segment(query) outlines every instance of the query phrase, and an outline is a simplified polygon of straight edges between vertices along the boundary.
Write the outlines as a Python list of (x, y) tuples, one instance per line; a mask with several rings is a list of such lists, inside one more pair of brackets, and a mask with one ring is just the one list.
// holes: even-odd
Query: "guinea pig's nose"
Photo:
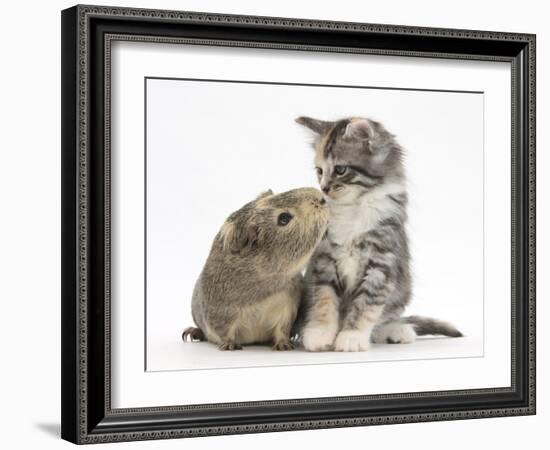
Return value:
[(319, 204), (324, 205), (326, 203), (326, 199), (324, 197), (319, 200)]

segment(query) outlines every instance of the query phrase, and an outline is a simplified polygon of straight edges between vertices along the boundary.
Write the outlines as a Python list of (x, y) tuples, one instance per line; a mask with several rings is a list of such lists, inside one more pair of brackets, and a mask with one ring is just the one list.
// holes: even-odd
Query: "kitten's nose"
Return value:
[(324, 186), (320, 189), (326, 194), (328, 193), (330, 189), (329, 186)]

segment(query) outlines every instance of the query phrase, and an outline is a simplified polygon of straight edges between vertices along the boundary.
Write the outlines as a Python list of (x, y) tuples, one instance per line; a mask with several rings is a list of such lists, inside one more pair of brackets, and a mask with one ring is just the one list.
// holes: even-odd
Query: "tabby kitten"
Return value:
[(377, 343), (409, 343), (414, 341), (417, 335), (436, 334), (458, 337), (463, 335), (450, 324), (434, 319), (401, 316), (411, 297), (411, 283), (408, 242), (405, 226), (407, 218), (407, 197), (402, 149), (395, 139), (380, 123), (366, 118), (353, 118), (330, 122), (300, 116), (296, 121), (315, 132), (315, 164), (320, 186), (329, 204), (330, 218), (327, 232), (311, 259), (305, 277), (306, 293), (301, 310), (300, 338), (307, 351), (363, 351), (368, 349), (370, 340)]

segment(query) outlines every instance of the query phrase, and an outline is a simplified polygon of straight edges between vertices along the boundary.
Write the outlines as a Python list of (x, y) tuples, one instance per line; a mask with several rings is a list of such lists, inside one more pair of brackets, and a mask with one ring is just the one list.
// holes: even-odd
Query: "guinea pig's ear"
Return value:
[(240, 253), (244, 251), (248, 251), (254, 247), (257, 244), (259, 236), (259, 226), (254, 223), (250, 223), (242, 225), (235, 224), (234, 222), (228, 221), (223, 225), (219, 236), (221, 237), (223, 250), (234, 253)]
[(323, 134), (327, 132), (332, 127), (333, 123), (328, 121), (324, 121), (303, 116), (302, 116), (295, 119), (295, 122), (308, 128), (318, 134)]
[(268, 189), (268, 190), (258, 195), (254, 201), (256, 201), (256, 202), (262, 199), (269, 197), (273, 195), (273, 191), (270, 189)]

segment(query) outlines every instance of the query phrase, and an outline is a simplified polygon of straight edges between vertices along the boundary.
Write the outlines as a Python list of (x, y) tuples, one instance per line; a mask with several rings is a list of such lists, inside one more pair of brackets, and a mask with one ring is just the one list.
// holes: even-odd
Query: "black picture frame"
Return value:
[[(278, 18), (211, 14), (79, 5), (62, 11), (62, 405), (62, 437), (77, 444), (291, 430), (535, 414), (535, 35), (525, 34)], [(173, 42), (185, 39), (200, 43), (215, 42), (219, 45), (340, 52), (460, 59), (508, 61), (512, 64), (511, 117), (512, 145), (512, 210), (512, 290), (512, 382), (510, 387), (461, 391), (283, 400), (233, 404), (195, 405), (112, 410), (110, 398), (110, 198), (109, 83), (110, 43), (116, 39)]]

